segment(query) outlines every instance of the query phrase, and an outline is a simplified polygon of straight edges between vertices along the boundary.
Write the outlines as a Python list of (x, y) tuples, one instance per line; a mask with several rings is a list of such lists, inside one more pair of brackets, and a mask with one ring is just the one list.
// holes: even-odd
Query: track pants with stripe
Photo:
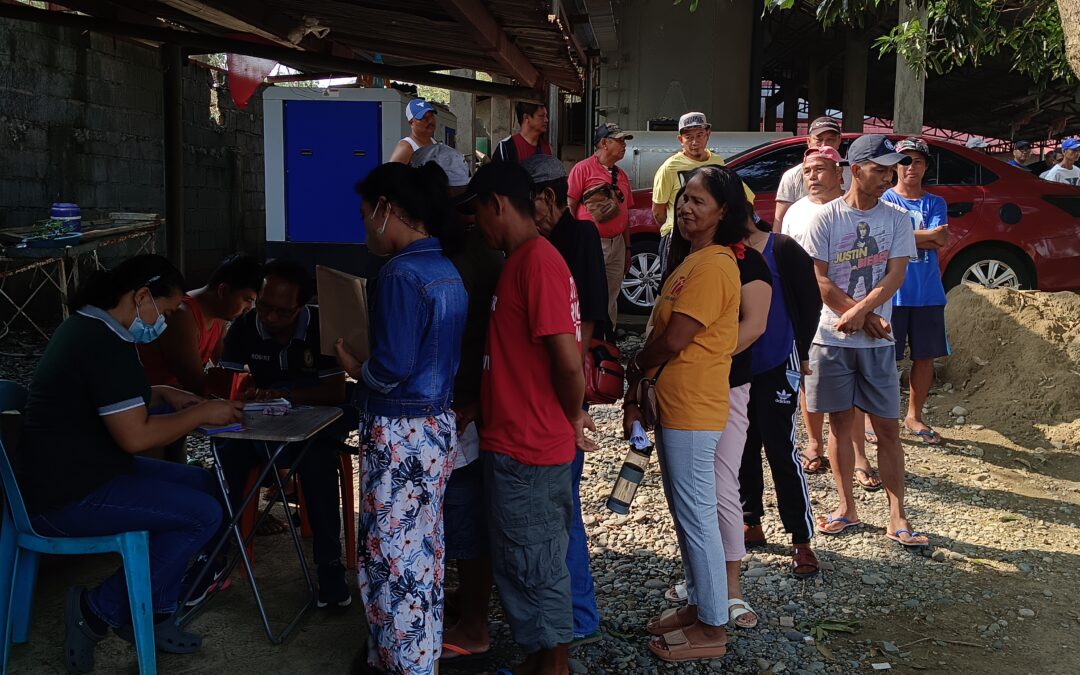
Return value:
[(796, 420), (799, 413), (800, 366), (797, 353), (793, 353), (789, 359), (775, 368), (757, 375), (752, 378), (748, 411), (749, 425), (739, 477), (745, 524), (758, 525), (765, 514), (763, 502), (764, 481), (761, 451), (763, 446), (773, 479), (781, 518), (786, 532), (792, 535), (792, 544), (809, 543), (813, 533), (813, 523), (809, 493), (796, 442)]

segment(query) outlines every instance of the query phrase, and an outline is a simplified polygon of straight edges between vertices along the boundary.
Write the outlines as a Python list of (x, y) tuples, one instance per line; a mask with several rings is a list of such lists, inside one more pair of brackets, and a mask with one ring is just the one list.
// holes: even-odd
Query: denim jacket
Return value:
[(459, 364), (468, 300), (462, 280), (451, 261), (444, 256), (439, 241), (433, 237), (413, 242), (394, 255), (380, 271), (371, 305), (371, 357), (363, 363), (361, 407), (372, 414), (390, 417), (422, 417), (451, 411), (454, 380)]

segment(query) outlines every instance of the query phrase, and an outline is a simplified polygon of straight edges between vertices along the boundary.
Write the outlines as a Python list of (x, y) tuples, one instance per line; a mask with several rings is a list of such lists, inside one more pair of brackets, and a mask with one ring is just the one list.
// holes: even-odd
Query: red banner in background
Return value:
[(229, 88), (232, 99), (240, 110), (244, 108), (253, 94), (277, 65), (276, 61), (262, 58), (233, 54), (227, 54), (227, 64)]

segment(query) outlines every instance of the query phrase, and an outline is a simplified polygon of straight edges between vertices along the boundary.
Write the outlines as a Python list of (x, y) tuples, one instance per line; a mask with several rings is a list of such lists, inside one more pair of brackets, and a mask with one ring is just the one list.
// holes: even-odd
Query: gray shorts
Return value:
[(526, 654), (568, 643), (573, 639), (573, 618), (570, 576), (566, 563), (566, 556), (572, 507), (571, 463), (548, 466), (525, 465), (504, 454), (483, 451), (484, 483), (488, 499), (488, 527), (494, 580), (515, 641)]
[(896, 365), (896, 351), (893, 345), (870, 348), (858, 348), (813, 344), (809, 353), (812, 375), (806, 377), (806, 397), (807, 407), (810, 412), (826, 413), (841, 412), (854, 407), (871, 414), (888, 419), (898, 419), (900, 404), (899, 374)]

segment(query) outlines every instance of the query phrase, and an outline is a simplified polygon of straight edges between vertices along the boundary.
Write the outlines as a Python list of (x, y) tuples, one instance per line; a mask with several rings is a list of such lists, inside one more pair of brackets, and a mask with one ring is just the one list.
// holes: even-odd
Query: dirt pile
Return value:
[(946, 312), (949, 339), (954, 353), (946, 362), (944, 376), (962, 398), (961, 406), (968, 409), (967, 422), (983, 424), (1008, 436), (1030, 435), (1033, 426), (1054, 444), (1080, 445), (1080, 293), (1051, 293), (990, 289), (962, 284), (949, 291)]

